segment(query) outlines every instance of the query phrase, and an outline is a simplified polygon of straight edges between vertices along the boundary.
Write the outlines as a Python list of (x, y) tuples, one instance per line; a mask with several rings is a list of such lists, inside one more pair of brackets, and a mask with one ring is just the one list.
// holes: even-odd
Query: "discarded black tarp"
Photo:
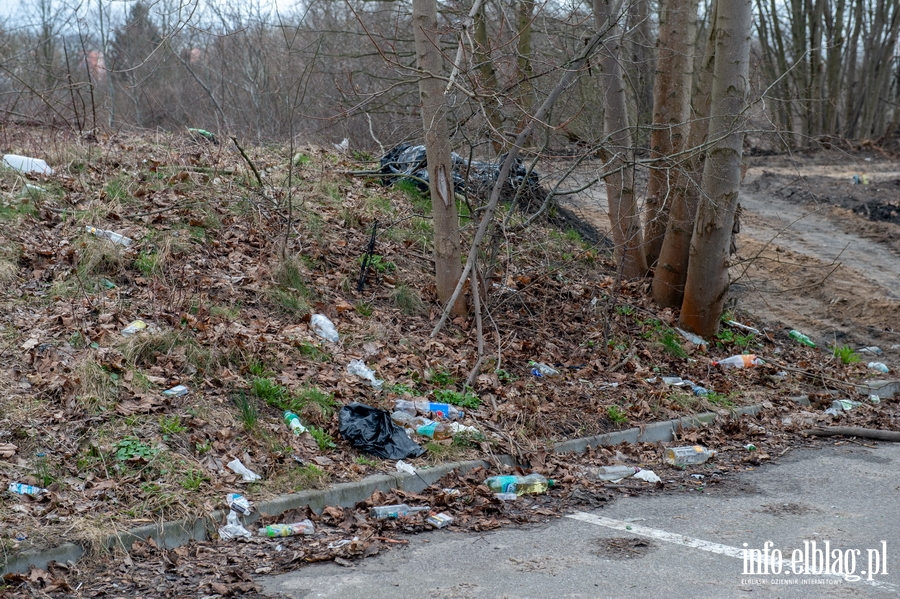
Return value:
[[(403, 175), (416, 177), (408, 179), (423, 191), (427, 191), (429, 180), (425, 145), (400, 144), (389, 151), (380, 160), (380, 170), (385, 184), (390, 185), (404, 178)], [(473, 194), (478, 197), (486, 197), (496, 181), (507, 154), (500, 156), (498, 162), (469, 161), (453, 151), (451, 157), (454, 188), (457, 192)], [(511, 171), (506, 184), (514, 191), (525, 182), (527, 190), (536, 190), (539, 186), (539, 177), (533, 170), (530, 174), (521, 160), (517, 159)]]
[(384, 459), (398, 460), (413, 457), (417, 457), (425, 453), (425, 449), (410, 439), (404, 429), (393, 423), (388, 412), (358, 402), (354, 402), (343, 407), (339, 414), (339, 432), (353, 447)]

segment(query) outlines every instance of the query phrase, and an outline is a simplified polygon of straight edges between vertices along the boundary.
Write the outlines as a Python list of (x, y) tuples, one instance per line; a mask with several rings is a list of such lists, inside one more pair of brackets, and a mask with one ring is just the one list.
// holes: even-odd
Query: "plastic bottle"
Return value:
[(408, 516), (417, 513), (430, 510), (430, 506), (418, 507), (411, 507), (406, 504), (393, 504), (395, 505), (377, 506), (372, 508), (370, 514), (373, 518), (380, 519), (395, 519)]
[(170, 397), (179, 397), (189, 394), (189, 388), (183, 385), (178, 385), (162, 392), (162, 395)]
[(49, 167), (45, 161), (41, 159), (12, 154), (7, 154), (2, 157), (4, 165), (22, 172), (32, 172), (47, 175), (51, 175), (55, 172)]
[(396, 411), (391, 414), (391, 418), (393, 422), (403, 427), (413, 429), (417, 434), (438, 440), (445, 439), (452, 437), (452, 430), (447, 424), (439, 423), (421, 416), (414, 416), (406, 412), (400, 411)]
[(127, 336), (135, 334), (140, 331), (147, 329), (147, 325), (144, 321), (140, 320), (135, 320), (128, 325), (121, 331), (122, 335)]
[(728, 368), (732, 367), (737, 368), (747, 368), (763, 364), (764, 362), (754, 354), (742, 354), (740, 355), (734, 355), (722, 360), (712, 362), (713, 366), (718, 365)]
[(436, 419), (443, 418), (456, 419), (460, 419), (464, 417), (464, 411), (451, 404), (445, 403), (421, 401), (414, 401), (399, 399), (395, 401), (395, 411), (400, 411), (408, 413), (412, 415), (421, 415)]
[(709, 395), (709, 390), (701, 386), (694, 383), (690, 383), (691, 392), (696, 396), (705, 396)]
[(884, 363), (878, 362), (869, 362), (867, 366), (868, 368), (879, 371), (883, 373), (888, 373), (889, 369)]
[(531, 367), (531, 372), (534, 376), (539, 377), (551, 377), (559, 375), (559, 371), (545, 364), (533, 361), (530, 361), (529, 364), (532, 368)]
[(117, 244), (128, 247), (133, 241), (132, 239), (113, 231), (100, 229), (92, 226), (85, 226), (85, 230), (90, 233), (99, 237), (107, 239)]
[(49, 492), (48, 490), (43, 488), (16, 482), (11, 482), (8, 487), (8, 491), (18, 494), (38, 495)]
[(622, 465), (613, 465), (615, 466), (593, 467), (587, 468), (586, 471), (590, 476), (601, 480), (612, 481), (618, 480), (632, 476), (641, 470), (639, 467), (626, 466)]
[(333, 343), (337, 343), (339, 339), (338, 333), (333, 323), (324, 314), (313, 314), (310, 319), (310, 324), (315, 333), (319, 336)]
[(515, 493), (519, 496), (527, 494), (541, 494), (545, 492), (556, 483), (537, 473), (533, 473), (526, 476), (514, 475), (504, 475), (491, 477), (485, 480), (485, 485), (496, 493)]
[(789, 333), (789, 337), (797, 342), (810, 347), (815, 348), (816, 344), (806, 335), (796, 330), (790, 330)]
[(716, 450), (710, 450), (698, 445), (693, 446), (685, 446), (666, 449), (664, 456), (665, 461), (669, 464), (677, 466), (701, 464), (717, 454)]
[(316, 531), (313, 523), (309, 518), (299, 522), (287, 524), (275, 524), (257, 529), (260, 536), (275, 537), (283, 537), (299, 535), (312, 535)]
[(302, 423), (298, 416), (294, 413), (290, 411), (284, 411), (283, 418), (285, 422), (291, 429), (294, 434), (298, 436), (304, 433), (308, 430)]

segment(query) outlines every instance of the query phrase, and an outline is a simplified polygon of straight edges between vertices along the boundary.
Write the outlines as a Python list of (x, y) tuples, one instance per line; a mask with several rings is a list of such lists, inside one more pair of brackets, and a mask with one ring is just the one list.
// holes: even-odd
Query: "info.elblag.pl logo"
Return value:
[(877, 576), (887, 576), (887, 542), (882, 540), (879, 548), (859, 549), (849, 549), (831, 548), (831, 541), (824, 541), (821, 545), (816, 541), (804, 540), (802, 549), (798, 548), (790, 552), (790, 558), (785, 560), (784, 553), (779, 549), (774, 549), (774, 542), (766, 541), (762, 549), (750, 549), (747, 543), (743, 543), (743, 575), (752, 575), (836, 576), (841, 577), (846, 581), (853, 582), (860, 581), (864, 575), (869, 582), (875, 580)]

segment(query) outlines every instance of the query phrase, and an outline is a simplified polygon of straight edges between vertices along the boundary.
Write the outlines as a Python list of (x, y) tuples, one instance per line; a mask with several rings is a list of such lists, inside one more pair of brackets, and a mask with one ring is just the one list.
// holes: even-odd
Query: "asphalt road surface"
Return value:
[(481, 534), (440, 530), (408, 537), (410, 545), (358, 562), (351, 569), (332, 563), (314, 565), (263, 581), (266, 592), (296, 598), (391, 599), (412, 598), (505, 598), (514, 599), (583, 598), (723, 599), (900, 597), (900, 445), (845, 443), (824, 449), (792, 451), (775, 464), (742, 473), (721, 491), (620, 498), (602, 510), (572, 513), (538, 525), (503, 529)]

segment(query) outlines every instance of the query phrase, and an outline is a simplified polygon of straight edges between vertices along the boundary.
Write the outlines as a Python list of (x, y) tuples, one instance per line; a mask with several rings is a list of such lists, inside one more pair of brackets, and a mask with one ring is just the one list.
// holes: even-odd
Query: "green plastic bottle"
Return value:
[(791, 330), (789, 333), (789, 337), (802, 344), (814, 348), (817, 346), (809, 337), (802, 333), (796, 330)]

